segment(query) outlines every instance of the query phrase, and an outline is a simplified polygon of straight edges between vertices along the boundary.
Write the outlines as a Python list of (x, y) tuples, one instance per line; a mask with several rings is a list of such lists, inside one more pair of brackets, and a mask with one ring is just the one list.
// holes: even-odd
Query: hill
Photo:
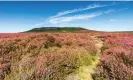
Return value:
[(25, 32), (88, 32), (89, 30), (84, 28), (78, 27), (41, 27), (39, 28), (34, 28), (28, 31)]
[(30, 30), (24, 32), (51, 32), (49, 33), (54, 32), (59, 32), (63, 33), (72, 32), (76, 33), (74, 32), (79, 33), (94, 33), (92, 34), (99, 33), (133, 33), (133, 31), (108, 31), (110, 32), (104, 31), (99, 31), (87, 29), (80, 27), (42, 27), (38, 28), (34, 28)]

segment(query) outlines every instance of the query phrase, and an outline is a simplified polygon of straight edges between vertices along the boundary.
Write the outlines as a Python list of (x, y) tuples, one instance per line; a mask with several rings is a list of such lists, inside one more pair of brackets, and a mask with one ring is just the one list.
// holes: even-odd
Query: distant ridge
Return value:
[(34, 28), (28, 31), (25, 32), (88, 32), (89, 30), (84, 28), (78, 27), (41, 27), (39, 28)]

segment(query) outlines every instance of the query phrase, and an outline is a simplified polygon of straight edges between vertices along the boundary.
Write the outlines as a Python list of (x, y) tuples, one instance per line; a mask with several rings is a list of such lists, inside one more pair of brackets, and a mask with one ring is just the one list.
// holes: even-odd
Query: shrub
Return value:
[[(87, 37), (86, 38), (86, 34), (67, 33), (63, 34), (59, 33), (54, 34), (50, 33), (21, 33), (17, 34), (9, 34), (2, 36), (2, 39), (0, 36), (0, 50), (1, 54), (0, 59), (2, 58), (2, 62), (1, 60), (0, 63), (2, 66), (8, 63), (10, 65), (2, 67), (1, 68), (0, 76), (2, 76), (0, 79), (1, 80), (41, 80), (39, 79), (46, 80), (62, 80), (66, 79), (69, 75), (75, 74), (79, 74), (83, 73), (79, 70), (81, 70), (85, 67), (83, 66), (91, 66), (91, 68), (89, 68), (93, 71), (95, 69), (96, 65), (99, 61), (99, 57), (96, 55), (94, 55), (96, 51), (95, 48), (95, 44), (89, 36)], [(88, 74), (90, 74), (91, 76), (92, 72), (88, 72)], [(80, 47), (80, 44), (84, 44), (82, 45)]]

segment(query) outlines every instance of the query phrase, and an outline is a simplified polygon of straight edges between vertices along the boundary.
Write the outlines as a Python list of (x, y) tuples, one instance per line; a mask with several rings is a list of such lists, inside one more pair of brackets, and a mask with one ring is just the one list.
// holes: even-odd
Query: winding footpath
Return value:
[(94, 41), (95, 43), (95, 47), (97, 51), (97, 53), (95, 59), (92, 63), (91, 65), (87, 66), (81, 66), (79, 69), (77, 74), (72, 74), (68, 76), (67, 76), (66, 80), (94, 80), (92, 78), (92, 74), (95, 73), (95, 69), (97, 68), (97, 63), (98, 65), (99, 61), (101, 54), (100, 55), (101, 51), (101, 47), (103, 46), (103, 41), (98, 38), (94, 37), (96, 36), (91, 36), (91, 37)]

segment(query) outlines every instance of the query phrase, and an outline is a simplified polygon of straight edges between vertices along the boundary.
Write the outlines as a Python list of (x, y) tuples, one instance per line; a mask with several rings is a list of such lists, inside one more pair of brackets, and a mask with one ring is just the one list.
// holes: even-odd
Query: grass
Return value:
[[(95, 69), (96, 69), (98, 62), (99, 64), (99, 58), (101, 57), (97, 56), (87, 55), (89, 56), (85, 56), (85, 57), (80, 59), (79, 63), (81, 66), (80, 65), (79, 69), (76, 70), (76, 74), (72, 76), (76, 76), (77, 74), (78, 79), (81, 80), (93, 80), (92, 75), (94, 72), (95, 74)], [(81, 64), (82, 64), (83, 65), (81, 65)], [(72, 80), (72, 79), (71, 78), (71, 80)]]
[(73, 27), (58, 27), (55, 29), (42, 29), (40, 28), (39, 30), (35, 29), (33, 29), (26, 32), (76, 32), (82, 30), (87, 30), (83, 28), (78, 27), (80, 28), (76, 27), (75, 28)]

